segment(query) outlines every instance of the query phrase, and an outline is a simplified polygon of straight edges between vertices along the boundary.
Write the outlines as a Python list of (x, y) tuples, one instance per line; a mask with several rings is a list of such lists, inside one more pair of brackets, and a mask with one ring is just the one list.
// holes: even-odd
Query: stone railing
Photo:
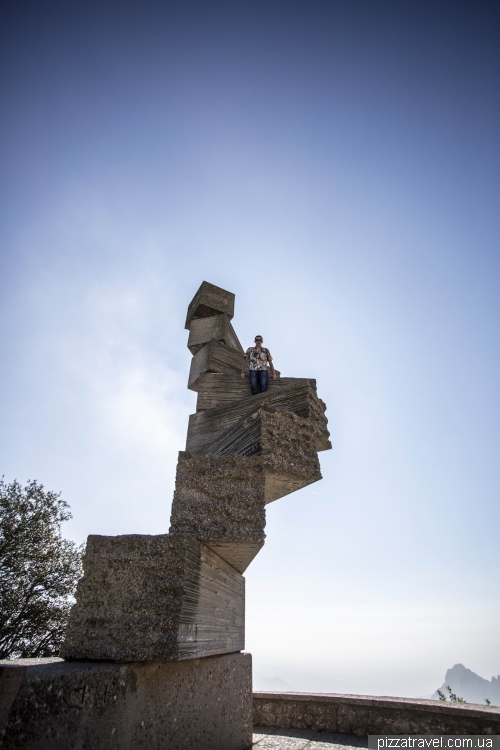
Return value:
[(500, 734), (500, 708), (490, 708), (469, 704), (463, 705), (420, 699), (332, 694), (253, 692), (253, 712), (255, 725), (293, 729), (310, 729), (324, 732), (356, 735), (425, 734)]

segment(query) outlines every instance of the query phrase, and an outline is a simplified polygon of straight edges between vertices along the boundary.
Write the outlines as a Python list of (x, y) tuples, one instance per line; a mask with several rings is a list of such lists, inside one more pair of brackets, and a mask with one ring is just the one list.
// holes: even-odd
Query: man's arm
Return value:
[(273, 361), (271, 357), (269, 360), (271, 373), (272, 377), (273, 380), (277, 379), (276, 373), (274, 367)]
[(242, 362), (241, 377), (244, 378), (245, 378), (245, 367), (247, 359), (247, 356), (245, 355)]

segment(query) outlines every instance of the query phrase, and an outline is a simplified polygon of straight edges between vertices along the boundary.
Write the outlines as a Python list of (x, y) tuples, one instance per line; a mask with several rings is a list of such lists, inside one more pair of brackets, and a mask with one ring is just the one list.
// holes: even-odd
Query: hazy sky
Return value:
[(186, 389), (190, 358), (183, 326), (187, 305), (203, 278), (236, 293), (235, 328), (246, 347), (261, 332), (283, 375), (317, 377), (319, 394), (327, 403), (333, 450), (320, 455), (324, 481), (269, 505), (266, 546), (247, 571), (247, 645), (261, 674), (281, 676), (297, 689), (413, 695), (431, 694), (457, 661), (487, 678), (500, 673), (499, 534), (499, 150), (500, 10), (497, 2), (401, 0), (174, 2), (3, 2), (1, 146), (2, 155), (1, 274), (2, 357), (0, 470), (8, 481), (34, 478), (64, 495), (75, 516), (64, 532), (79, 542), (89, 533), (166, 533), (178, 450), (184, 447), (188, 414), (195, 410), (195, 395)]

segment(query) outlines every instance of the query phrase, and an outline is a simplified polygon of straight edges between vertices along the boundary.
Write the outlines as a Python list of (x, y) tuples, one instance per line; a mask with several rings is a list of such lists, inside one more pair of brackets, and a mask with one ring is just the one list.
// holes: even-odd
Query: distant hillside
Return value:
[[(448, 696), (445, 686), (449, 685), (455, 694), (465, 699), (468, 703), (485, 704), (485, 699), (488, 698), (494, 706), (500, 706), (500, 675), (496, 677), (492, 677), (491, 681), (486, 680), (461, 664), (457, 664), (447, 671), (443, 685), (439, 688), (444, 694)], [(433, 694), (432, 699), (439, 699), (437, 692)]]

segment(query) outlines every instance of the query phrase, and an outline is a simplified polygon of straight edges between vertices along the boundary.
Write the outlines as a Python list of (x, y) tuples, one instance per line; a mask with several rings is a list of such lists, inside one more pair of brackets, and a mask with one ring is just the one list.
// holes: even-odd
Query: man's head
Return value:
[(263, 341), (263, 337), (261, 335), (257, 335), (254, 340), (256, 345), (258, 346), (262, 345)]

